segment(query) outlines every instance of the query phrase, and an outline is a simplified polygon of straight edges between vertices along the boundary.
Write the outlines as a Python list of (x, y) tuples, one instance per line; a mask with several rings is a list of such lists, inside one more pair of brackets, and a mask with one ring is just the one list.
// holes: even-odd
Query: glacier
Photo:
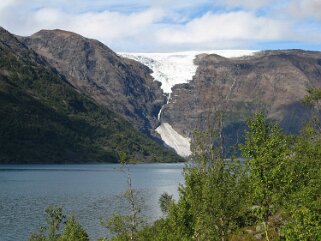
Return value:
[(177, 84), (188, 83), (192, 78), (195, 74), (197, 67), (194, 63), (196, 56), (200, 54), (216, 54), (228, 58), (237, 57), (241, 57), (247, 55), (251, 55), (258, 51), (252, 50), (215, 50), (211, 51), (190, 51), (182, 52), (160, 53), (129, 53), (121, 52), (117, 54), (127, 58), (135, 60), (149, 67), (153, 71), (152, 75), (154, 79), (162, 83), (161, 87), (164, 93), (169, 94), (172, 92), (171, 88)]
[[(170, 101), (173, 86), (178, 84), (187, 83), (191, 81), (197, 70), (197, 65), (194, 64), (194, 60), (198, 54), (216, 54), (227, 58), (231, 58), (252, 55), (259, 51), (253, 50), (213, 50), (211, 51), (188, 51), (182, 52), (160, 53), (132, 53), (120, 52), (119, 55), (123, 57), (135, 60), (149, 67), (153, 71), (152, 75), (154, 79), (162, 83), (161, 87), (163, 91), (168, 97), (167, 105)], [(165, 144), (173, 148), (180, 156), (187, 157), (191, 154), (190, 147), (190, 139), (181, 135), (175, 130), (172, 127), (169, 123), (163, 123), (161, 120), (161, 113), (164, 106), (163, 106), (158, 114), (158, 118), (161, 122), (160, 126), (156, 128), (156, 132), (160, 135)]]
[(121, 53), (122, 56), (138, 61), (147, 66), (153, 71), (152, 75), (154, 79), (162, 83), (161, 87), (164, 93), (170, 94), (172, 92), (171, 88), (176, 84), (185, 83), (192, 79), (192, 76), (195, 74), (197, 66), (193, 62), (195, 55), (186, 53), (130, 53), (132, 54), (125, 53)]
[(169, 123), (162, 123), (156, 130), (157, 133), (159, 133), (163, 141), (169, 146), (175, 150), (177, 154), (183, 157), (187, 157), (191, 155), (190, 146), (190, 139), (185, 137), (184, 137), (175, 131)]

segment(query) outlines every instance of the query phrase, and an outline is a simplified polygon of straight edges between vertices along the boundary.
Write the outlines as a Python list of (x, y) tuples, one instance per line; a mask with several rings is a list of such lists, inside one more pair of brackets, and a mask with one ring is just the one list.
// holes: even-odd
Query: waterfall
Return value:
[(189, 139), (181, 135), (168, 123), (163, 123), (161, 120), (161, 116), (165, 106), (170, 103), (171, 95), (173, 86), (178, 84), (187, 83), (191, 81), (196, 72), (197, 66), (193, 63), (196, 56), (200, 54), (212, 54), (214, 53), (226, 57), (238, 57), (252, 54), (256, 51), (248, 50), (215, 50), (213, 51), (205, 51), (201, 52), (197, 51), (184, 52), (162, 53), (119, 53), (121, 56), (135, 60), (149, 67), (152, 71), (152, 75), (156, 81), (158, 81), (162, 83), (161, 87), (164, 93), (168, 95), (167, 99), (167, 103), (162, 106), (157, 116), (157, 117), (161, 124), (156, 130), (160, 135), (163, 141), (169, 146), (175, 149), (178, 154), (182, 156), (186, 156), (190, 155), (190, 143)]
[(167, 97), (167, 101), (166, 104), (163, 105), (160, 110), (157, 116), (158, 120), (161, 121), (161, 114), (163, 110), (163, 109), (166, 105), (170, 103), (171, 93), (169, 93)]

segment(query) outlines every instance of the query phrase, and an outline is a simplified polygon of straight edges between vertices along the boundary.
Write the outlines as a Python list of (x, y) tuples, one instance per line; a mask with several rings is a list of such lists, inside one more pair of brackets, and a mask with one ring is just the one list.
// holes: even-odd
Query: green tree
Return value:
[[(66, 217), (63, 213), (62, 207), (57, 207), (50, 205), (45, 211), (47, 226), (41, 227), (39, 231), (31, 235), (28, 240), (31, 241), (89, 241), (88, 235), (73, 215), (65, 223)], [(62, 226), (64, 226), (63, 232), (61, 233)]]
[(57, 241), (60, 236), (60, 229), (66, 217), (63, 213), (62, 208), (63, 207), (57, 207), (57, 208), (53, 206), (50, 206), (45, 210), (46, 214), (46, 219), (48, 227), (48, 240), (51, 241)]
[(168, 212), (169, 207), (173, 201), (173, 196), (168, 194), (166, 191), (165, 193), (163, 193), (159, 199), (159, 202), (160, 208), (163, 213), (163, 214), (167, 214)]
[(89, 241), (89, 239), (88, 235), (84, 229), (73, 215), (67, 221), (64, 228), (63, 233), (59, 239), (59, 241)]
[(33, 234), (29, 237), (29, 241), (56, 241), (60, 238), (61, 234), (60, 233), (60, 228), (64, 221), (66, 217), (63, 213), (62, 208), (60, 207), (56, 207), (51, 205), (46, 208), (45, 213), (47, 226), (43, 227), (41, 227), (39, 231)]
[(300, 135), (295, 138), (295, 143), (293, 147), (293, 153), (291, 156), (291, 164), (287, 167), (290, 171), (289, 180), (291, 184), (291, 190), (286, 207), (288, 218), (282, 230), (282, 237), (288, 240), (321, 240), (321, 143), (321, 125), (320, 121), (321, 93), (321, 88), (308, 89), (308, 95), (303, 99), (303, 103), (315, 110), (310, 120), (301, 131)]
[(321, 88), (311, 88), (307, 90), (308, 94), (303, 98), (303, 103), (311, 106), (320, 107), (321, 95)]
[(258, 113), (254, 118), (248, 121), (249, 131), (246, 132), (245, 139), (245, 144), (241, 146), (241, 150), (244, 156), (248, 158), (247, 163), (249, 170), (249, 174), (250, 186), (253, 192), (252, 195), (254, 214), (264, 226), (266, 239), (270, 241), (269, 234), (269, 218), (276, 213), (284, 195), (286, 193), (287, 181), (285, 171), (289, 161), (289, 150), (287, 138), (281, 131), (277, 124), (273, 125), (269, 124), (262, 113)]
[(244, 198), (246, 190), (246, 171), (239, 162), (232, 160), (228, 160), (224, 158), (222, 123), (222, 115), (218, 114), (214, 123), (205, 132), (195, 132), (193, 139), (193, 159), (192, 164), (186, 166), (184, 170), (185, 185), (179, 188), (179, 199), (177, 203), (172, 202), (168, 207), (167, 212), (167, 217), (158, 221), (154, 227), (160, 235), (151, 240), (195, 240), (199, 241), (206, 240), (227, 240), (230, 232), (239, 226), (239, 218), (246, 202)]
[(131, 173), (126, 163), (135, 163), (137, 162), (129, 159), (124, 152), (119, 153), (119, 158), (121, 165), (121, 169), (127, 176), (127, 183), (128, 187), (126, 191), (123, 195), (125, 199), (128, 206), (124, 208), (124, 213), (115, 213), (110, 219), (101, 221), (102, 226), (106, 227), (110, 231), (112, 235), (115, 235), (115, 238), (111, 238), (111, 240), (127, 240), (134, 241), (138, 240), (137, 235), (138, 231), (142, 229), (145, 225), (145, 219), (142, 213), (142, 210), (144, 205), (144, 201), (137, 191), (133, 188), (132, 183)]
[(29, 238), (28, 237), (28, 241), (48, 241), (47, 236), (46, 238), (45, 230), (41, 229), (38, 232), (31, 234)]

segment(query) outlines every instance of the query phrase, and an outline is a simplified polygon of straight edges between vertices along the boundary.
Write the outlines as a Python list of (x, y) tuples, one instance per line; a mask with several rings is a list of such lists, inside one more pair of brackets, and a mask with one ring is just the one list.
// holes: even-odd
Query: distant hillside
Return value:
[[(61, 30), (42, 30), (29, 37), (17, 37), (21, 42), (37, 53), (37, 57), (55, 69), (66, 84), (88, 97), (99, 106), (104, 106), (120, 115), (142, 133), (146, 134), (161, 143), (158, 133), (166, 144), (174, 149), (184, 157), (190, 154), (190, 139), (194, 130), (206, 129), (214, 119), (213, 114), (217, 111), (224, 111), (224, 123), (225, 142), (227, 146), (232, 146), (242, 141), (247, 119), (251, 117), (255, 112), (261, 111), (271, 120), (280, 122), (281, 127), (288, 133), (297, 133), (310, 115), (310, 110), (301, 104), (301, 100), (307, 93), (308, 88), (321, 87), (321, 52), (298, 50), (256, 51), (240, 50), (199, 52), (130, 54), (122, 53), (123, 58), (98, 41), (85, 38), (77, 34)], [(170, 97), (167, 103), (165, 93)], [(152, 76), (163, 84), (154, 80)]]
[[(169, 96), (168, 102), (172, 105), (176, 103), (171, 101), (175, 94), (171, 95), (173, 87), (176, 85), (190, 82), (195, 74), (198, 67), (194, 61), (197, 55), (215, 54), (219, 54), (225, 57), (238, 57), (246, 55), (250, 55), (258, 51), (250, 50), (214, 50), (205, 52), (197, 51), (171, 52), (167, 53), (119, 53), (121, 56), (138, 61), (147, 66), (153, 71), (152, 76), (157, 80), (162, 83), (161, 87), (165, 93)], [(178, 133), (167, 121), (166, 119), (163, 119), (162, 110), (167, 107), (164, 105), (158, 115), (160, 124), (155, 131), (160, 134), (163, 141), (169, 146), (175, 149), (178, 154), (182, 156), (188, 156), (191, 154), (190, 147), (190, 133), (195, 129), (191, 129), (187, 126), (182, 128), (188, 132), (187, 136), (182, 136), (182, 132)], [(188, 111), (188, 106), (181, 107), (187, 111)], [(177, 112), (179, 118), (180, 113), (179, 108)]]
[(206, 128), (211, 120), (211, 113), (218, 111), (223, 111), (225, 115), (225, 132), (228, 145), (235, 144), (242, 139), (242, 133), (245, 127), (246, 120), (256, 112), (261, 111), (267, 115), (270, 120), (276, 120), (280, 122), (281, 127), (289, 133), (297, 133), (300, 128), (310, 115), (308, 109), (301, 104), (301, 100), (307, 93), (307, 88), (321, 87), (321, 52), (317, 52), (298, 50), (282, 50), (278, 51), (263, 51), (250, 56), (235, 58), (227, 58), (214, 54), (208, 54), (199, 55), (194, 61), (198, 67), (195, 75), (189, 83), (174, 86), (170, 103), (163, 108), (161, 122), (170, 124), (177, 132), (186, 137), (190, 136), (193, 130)]
[(42, 30), (29, 37), (19, 37), (20, 40), (44, 58), (65, 77), (68, 82), (77, 89), (91, 97), (98, 103), (106, 106), (117, 113), (121, 114), (128, 121), (144, 133), (153, 135), (154, 129), (158, 125), (157, 114), (166, 100), (160, 87), (161, 84), (153, 79), (150, 74), (152, 70), (138, 62), (121, 57), (99, 41), (85, 38), (75, 33), (59, 30)]
[(182, 160), (177, 155), (161, 146), (140, 133), (121, 117), (105, 107), (100, 106), (92, 99), (80, 93), (61, 75), (47, 63), (45, 59), (29, 49), (4, 29), (0, 28), (0, 163), (59, 163), (66, 162), (70, 163), (77, 162), (117, 162), (119, 152), (125, 152), (131, 158), (147, 162), (169, 162)]

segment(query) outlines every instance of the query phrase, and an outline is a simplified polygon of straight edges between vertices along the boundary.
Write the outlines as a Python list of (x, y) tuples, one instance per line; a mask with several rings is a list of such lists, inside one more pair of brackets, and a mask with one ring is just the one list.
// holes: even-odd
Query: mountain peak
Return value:
[[(39, 38), (31, 39), (30, 44), (34, 41), (35, 50), (20, 41), (29, 39), (12, 35), (1, 27), (0, 32), (0, 97), (1, 101), (0, 110), (1, 115), (0, 122), (0, 163), (75, 162), (114, 162), (118, 160), (118, 152), (128, 153), (128, 157), (136, 160), (149, 161), (173, 161), (182, 160), (175, 154), (140, 133), (121, 117), (109, 109), (118, 103), (106, 103), (102, 106), (94, 96), (103, 97), (111, 87), (114, 95), (108, 98), (118, 101), (123, 101), (118, 107), (128, 107), (128, 111), (137, 106), (136, 110), (139, 111), (142, 103), (149, 104), (153, 112), (154, 102), (156, 98), (150, 90), (152, 86), (144, 86), (145, 79), (141, 75), (141, 82), (138, 82), (136, 73), (140, 71), (139, 67), (124, 62), (104, 52), (95, 45), (87, 48), (77, 45), (81, 42), (54, 37), (43, 39)], [(43, 31), (37, 34), (62, 34), (67, 33), (62, 31)], [(83, 90), (77, 84), (77, 80), (83, 84), (87, 84)], [(127, 100), (123, 93), (131, 95)], [(41, 45), (43, 52), (37, 54)], [(146, 98), (142, 99), (142, 93), (145, 93)], [(83, 45), (89, 45), (89, 39)], [(135, 102), (134, 97), (141, 98)], [(102, 93), (104, 86), (107, 90)], [(71, 82), (67, 85), (66, 80)], [(90, 88), (90, 92), (85, 92)]]
[(9, 32), (7, 30), (0, 26), (0, 30), (1, 34), (3, 32)]
[(54, 36), (58, 36), (64, 38), (68, 38), (72, 36), (73, 36), (85, 39), (84, 38), (84, 37), (76, 33), (69, 31), (58, 29), (49, 30), (45, 29), (43, 29), (39, 31), (30, 36), (32, 38), (39, 37)]
[(15, 39), (15, 35), (12, 34), (8, 31), (7, 30), (0, 26), (0, 40), (4, 41), (4, 40), (8, 41), (6, 40), (13, 39), (11, 40)]
[(160, 109), (162, 104), (166, 101), (160, 88), (158, 83), (150, 75), (150, 69), (143, 65), (137, 62), (123, 58), (118, 55), (102, 43), (96, 40), (86, 38), (80, 35), (66, 31), (57, 29), (55, 30), (42, 30), (29, 37), (21, 38), (22, 42), (46, 59), (48, 63), (64, 75), (70, 84), (75, 88), (93, 98), (98, 103), (107, 106), (124, 117), (130, 122), (145, 133), (153, 133), (154, 128), (157, 124), (157, 114)]

